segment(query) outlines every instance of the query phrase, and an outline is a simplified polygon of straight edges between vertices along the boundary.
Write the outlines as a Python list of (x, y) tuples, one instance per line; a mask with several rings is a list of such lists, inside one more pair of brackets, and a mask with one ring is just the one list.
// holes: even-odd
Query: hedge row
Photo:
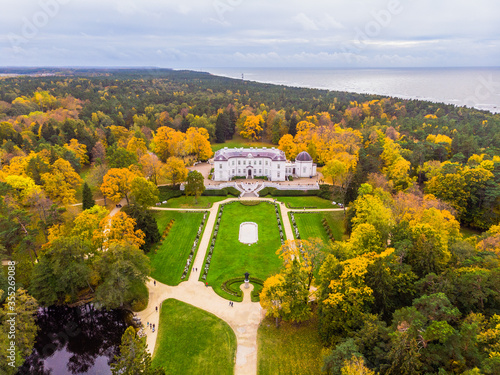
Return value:
[(179, 197), (184, 195), (184, 192), (180, 190), (180, 187), (178, 186), (174, 188), (170, 186), (158, 186), (159, 192), (159, 200), (160, 202), (174, 198)]
[(279, 190), (275, 188), (269, 187), (267, 187), (259, 191), (259, 196), (263, 197), (269, 195), (277, 197), (278, 196), (318, 196), (321, 191), (319, 190)]
[(240, 203), (245, 206), (255, 206), (261, 203), (258, 201), (249, 201), (241, 200)]
[[(231, 295), (241, 298), (243, 294), (242, 290), (240, 289), (240, 285), (244, 283), (245, 277), (238, 277), (236, 278), (232, 278), (227, 280), (222, 283), (221, 288), (222, 290)], [(249, 282), (255, 286), (251, 294), (252, 301), (255, 302), (259, 301), (259, 296), (261, 291), (263, 287), (264, 281), (260, 279), (252, 277), (249, 277)]]
[(241, 193), (236, 188), (232, 187), (228, 187), (221, 189), (209, 190), (205, 190), (203, 194), (201, 195), (206, 196), (225, 196), (230, 195), (236, 197), (238, 197)]

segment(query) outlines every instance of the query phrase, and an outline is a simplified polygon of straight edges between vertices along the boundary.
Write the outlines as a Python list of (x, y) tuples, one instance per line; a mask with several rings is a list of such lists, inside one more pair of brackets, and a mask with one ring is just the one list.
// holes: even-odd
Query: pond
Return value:
[(128, 312), (121, 310), (97, 310), (91, 304), (79, 307), (56, 306), (39, 309), (37, 323), (39, 330), (33, 352), (22, 367), (18, 371), (17, 375), (79, 375), (83, 374), (94, 375), (106, 375), (111, 374), (110, 365), (115, 355), (119, 354), (119, 347), (122, 335), (128, 326), (127, 322)]

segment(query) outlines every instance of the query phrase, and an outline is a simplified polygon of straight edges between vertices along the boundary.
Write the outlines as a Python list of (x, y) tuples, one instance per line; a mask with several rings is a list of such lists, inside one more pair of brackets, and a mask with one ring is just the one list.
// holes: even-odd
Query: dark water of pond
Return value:
[(122, 335), (128, 326), (126, 322), (128, 313), (122, 310), (97, 310), (91, 304), (80, 307), (69, 308), (71, 307), (56, 306), (40, 309), (38, 315), (37, 323), (39, 330), (33, 352), (20, 369), (17, 375), (103, 375), (111, 374), (110, 365), (115, 355), (119, 354), (119, 347)]

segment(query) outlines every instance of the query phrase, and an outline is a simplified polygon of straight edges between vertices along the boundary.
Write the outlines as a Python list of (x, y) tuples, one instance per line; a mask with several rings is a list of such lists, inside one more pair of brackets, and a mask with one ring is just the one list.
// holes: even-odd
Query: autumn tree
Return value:
[(130, 195), (133, 202), (138, 205), (145, 207), (149, 207), (154, 205), (158, 201), (159, 191), (155, 184), (153, 182), (149, 181), (142, 177), (136, 176), (132, 181), (130, 187)]
[(99, 224), (99, 229), (95, 231), (93, 236), (96, 243), (100, 243), (100, 248), (105, 249), (114, 243), (127, 243), (138, 248), (145, 244), (144, 240), (145, 234), (139, 229), (135, 230), (136, 223), (134, 219), (128, 216), (125, 212), (120, 211), (110, 218), (108, 217), (104, 217)]
[(139, 159), (148, 152), (145, 140), (141, 138), (133, 137), (132, 136), (128, 142), (126, 149), (129, 152), (134, 153), (137, 157)]
[(75, 153), (82, 166), (89, 163), (89, 159), (87, 153), (87, 148), (85, 144), (80, 144), (77, 139), (71, 139), (69, 144), (65, 144), (64, 147), (69, 150)]
[(73, 226), (70, 231), (70, 235), (78, 237), (83, 241), (88, 239), (92, 240), (94, 251), (101, 246), (101, 233), (100, 224), (104, 218), (106, 218), (109, 212), (106, 208), (98, 205), (95, 205), (90, 208), (85, 210), (76, 216), (73, 222)]
[(162, 161), (166, 161), (170, 157), (174, 156), (176, 157), (180, 157), (184, 156), (188, 153), (186, 149), (186, 135), (171, 128), (166, 126), (158, 128), (153, 140), (154, 151)]
[(148, 153), (143, 155), (140, 159), (139, 163), (141, 166), (143, 175), (148, 178), (156, 185), (158, 185), (158, 181), (163, 165), (162, 163), (155, 154), (150, 154)]
[(144, 243), (141, 247), (142, 249), (147, 250), (161, 239), (161, 235), (159, 231), (157, 222), (151, 211), (143, 207), (135, 205), (130, 205), (124, 207), (121, 211), (125, 212), (128, 216), (135, 220), (135, 224), (134, 228), (136, 233), (139, 230), (144, 233)]
[(248, 139), (251, 141), (256, 141), (260, 139), (262, 130), (263, 130), (262, 125), (264, 121), (261, 115), (248, 115), (245, 120), (241, 126), (240, 131), (240, 135), (244, 138)]
[[(32, 297), (23, 288), (18, 288), (14, 295), (7, 296), (7, 302), (16, 302), (12, 304), (5, 304), (0, 309), (0, 373), (7, 375), (15, 375), (18, 369), (24, 362), (27, 357), (32, 353), (38, 329), (36, 325), (36, 320), (38, 309), (37, 301)], [(15, 315), (15, 348), (11, 351), (11, 344), (12, 340), (9, 336), (11, 332), (12, 325), (9, 320)], [(4, 291), (0, 290), (0, 294), (7, 294), (7, 290)], [(13, 360), (8, 356), (13, 355)]]
[(283, 261), (285, 267), (289, 267), (292, 264), (294, 260), (297, 260), (301, 268), (307, 276), (307, 290), (310, 290), (314, 277), (318, 270), (324, 259), (323, 247), (324, 246), (321, 240), (317, 238), (311, 238), (307, 240), (287, 240), (276, 252)]
[(185, 165), (182, 159), (175, 157), (169, 157), (162, 170), (162, 174), (167, 180), (171, 182), (173, 187), (177, 184), (186, 180), (188, 174), (188, 170)]
[(115, 360), (111, 365), (111, 371), (113, 375), (164, 375), (165, 371), (160, 368), (152, 369), (152, 365), (151, 356), (147, 349), (146, 337), (139, 337), (133, 326), (129, 326), (122, 336), (120, 348), (120, 354), (114, 358)]
[(293, 137), (293, 136), (289, 134), (282, 136), (279, 142), (279, 149), (285, 152), (285, 155), (288, 160), (294, 160), (298, 153), (297, 147), (294, 142)]
[(131, 243), (122, 241), (111, 243), (106, 251), (101, 252), (94, 262), (95, 270), (99, 278), (99, 285), (96, 290), (95, 298), (96, 302), (108, 309), (123, 307), (124, 304), (131, 299), (134, 285), (140, 284), (144, 284), (151, 270), (149, 259), (139, 248)]
[(64, 204), (76, 203), (75, 195), (76, 193), (76, 188), (82, 183), (82, 179), (80, 177), (75, 171), (69, 162), (59, 158), (54, 163), (51, 167), (51, 172), (43, 174), (41, 178), (45, 192), (54, 201)]
[(364, 359), (361, 357), (354, 356), (349, 360), (344, 361), (343, 366), (341, 369), (341, 375), (376, 375), (376, 373), (365, 365)]
[(118, 202), (125, 197), (127, 201), (127, 204), (129, 204), (128, 194), (131, 188), (132, 182), (136, 176), (133, 172), (126, 168), (110, 168), (106, 174), (103, 178), (103, 182), (100, 188), (103, 194), (114, 202)]
[(295, 259), (283, 268), (279, 274), (270, 277), (264, 282), (264, 286), (260, 295), (260, 302), (262, 307), (267, 310), (266, 314), (275, 318), (277, 327), (279, 324), (279, 319), (296, 322), (301, 322), (309, 319), (311, 315), (311, 307), (309, 303), (310, 292), (308, 288), (308, 275), (300, 264), (299, 259)]
[(52, 242), (45, 250), (40, 260), (33, 269), (30, 290), (37, 300), (43, 304), (48, 306), (61, 302), (72, 302), (76, 301), (79, 291), (85, 287), (90, 286), (91, 270), (87, 257), (91, 252), (90, 240), (76, 237), (65, 237), (59, 238)]
[(188, 154), (196, 155), (196, 160), (208, 160), (213, 154), (213, 152), (209, 140), (209, 136), (208, 131), (204, 128), (199, 128), (189, 127), (186, 132), (186, 144), (189, 149)]
[(195, 202), (198, 203), (198, 197), (205, 191), (204, 180), (203, 175), (199, 172), (194, 170), (188, 173), (186, 182), (185, 187), (185, 193), (187, 197), (191, 195), (195, 196)]
[(322, 170), (322, 174), (327, 178), (331, 178), (332, 182), (337, 189), (342, 200), (344, 208), (344, 214), (346, 209), (346, 198), (347, 192), (350, 186), (355, 174), (355, 165), (349, 165), (337, 159), (329, 160)]

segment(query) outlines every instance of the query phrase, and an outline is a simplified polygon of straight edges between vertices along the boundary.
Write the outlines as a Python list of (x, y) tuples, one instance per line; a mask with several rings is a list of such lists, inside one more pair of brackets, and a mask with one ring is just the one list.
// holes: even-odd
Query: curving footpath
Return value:
[[(148, 280), (147, 285), (149, 292), (149, 300), (148, 307), (137, 314), (144, 325), (147, 321), (159, 328), (159, 319), (161, 304), (164, 300), (172, 298), (176, 299), (207, 311), (213, 314), (228, 323), (235, 333), (237, 341), (237, 347), (235, 363), (235, 375), (257, 375), (257, 331), (260, 323), (266, 314), (258, 302), (251, 302), (250, 293), (253, 286), (248, 289), (242, 288), (245, 297), (242, 302), (234, 302), (234, 307), (229, 307), (229, 301), (216, 294), (210, 286), (206, 286), (199, 279), (206, 253), (209, 247), (212, 232), (220, 205), (234, 201), (249, 200), (274, 201), (273, 199), (252, 197), (244, 197), (239, 199), (235, 198), (230, 198), (213, 204), (212, 208), (208, 209), (209, 215), (206, 225), (193, 266), (199, 272), (191, 272), (189, 279), (176, 286), (168, 286), (152, 279)], [(281, 212), (286, 238), (293, 239), (293, 232), (288, 216), (289, 211), (303, 211), (285, 208), (285, 204), (277, 202)], [(154, 354), (158, 329), (153, 332), (145, 327), (147, 335), (147, 342), (149, 353)], [(150, 207), (154, 210), (199, 211), (207, 211), (207, 209), (190, 209)], [(322, 209), (305, 211), (339, 211), (343, 209)]]

